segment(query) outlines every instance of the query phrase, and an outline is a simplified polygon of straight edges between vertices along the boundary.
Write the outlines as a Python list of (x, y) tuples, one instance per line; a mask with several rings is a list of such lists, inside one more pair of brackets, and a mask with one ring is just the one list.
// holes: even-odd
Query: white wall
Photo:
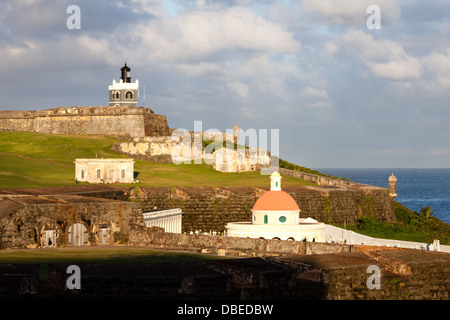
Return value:
[(374, 238), (356, 233), (351, 231), (325, 224), (325, 242), (336, 243), (359, 244), (378, 246), (384, 246), (404, 248), (418, 249), (434, 251), (450, 252), (450, 246), (446, 245), (431, 244), (388, 239)]

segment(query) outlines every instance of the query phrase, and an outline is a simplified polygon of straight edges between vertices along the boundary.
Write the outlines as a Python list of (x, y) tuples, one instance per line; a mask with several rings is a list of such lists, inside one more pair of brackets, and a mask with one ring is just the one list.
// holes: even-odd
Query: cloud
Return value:
[(309, 86), (308, 86), (303, 89), (303, 93), (310, 96), (321, 97), (328, 97), (328, 95), (326, 91), (322, 89), (322, 90), (317, 89)]
[(249, 94), (249, 87), (247, 84), (240, 82), (231, 82), (233, 83), (228, 83), (228, 87), (236, 94), (240, 96), (242, 98), (248, 98)]
[(337, 40), (337, 46), (342, 51), (348, 54), (352, 57), (356, 57), (368, 67), (376, 76), (391, 79), (399, 80), (407, 78), (419, 78), (421, 74), (421, 66), (419, 58), (407, 54), (401, 45), (393, 41), (385, 39), (379, 40), (375, 40), (371, 34), (367, 34), (362, 31), (354, 29), (350, 29)]
[(192, 61), (198, 59), (203, 59), (216, 55), (220, 56), (225, 54), (242, 50), (277, 53), (285, 53), (294, 52), (299, 49), (299, 43), (293, 38), (292, 34), (281, 26), (263, 19), (247, 8), (236, 7), (217, 11), (202, 10), (183, 12), (175, 17), (170, 17), (163, 19), (153, 20), (146, 24), (142, 24), (129, 31), (138, 35), (138, 41), (149, 49), (149, 56), (154, 60), (168, 62)]
[(315, 0), (302, 0), (301, 9), (308, 13), (315, 15), (319, 18), (321, 22), (328, 25), (345, 26), (366, 26), (366, 20), (371, 15), (366, 13), (367, 9), (370, 5), (379, 5), (381, 13), (382, 23), (391, 24), (399, 20), (401, 14), (400, 9), (396, 3), (392, 0), (378, 0), (375, 4), (373, 0), (323, 0), (319, 1)]
[(437, 89), (450, 89), (450, 48), (445, 53), (433, 52), (422, 60), (423, 62), (424, 72), (428, 79), (427, 86), (430, 90), (434, 91)]

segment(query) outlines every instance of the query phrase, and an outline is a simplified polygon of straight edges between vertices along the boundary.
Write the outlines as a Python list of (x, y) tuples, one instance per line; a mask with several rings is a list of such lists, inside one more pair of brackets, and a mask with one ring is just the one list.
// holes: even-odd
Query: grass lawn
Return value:
[(66, 263), (146, 263), (172, 262), (193, 261), (199, 261), (211, 259), (221, 259), (226, 258), (221, 256), (172, 251), (163, 251), (150, 249), (142, 247), (120, 246), (115, 246), (101, 247), (92, 246), (88, 247), (56, 248), (30, 249), (10, 249), (0, 250), (0, 263), (14, 263), (37, 264)]
[(180, 262), (199, 261), (215, 259), (229, 259), (229, 257), (173, 251), (167, 251), (155, 250), (141, 247), (119, 246), (97, 247), (93, 246), (89, 247), (55, 248), (29, 249), (12, 249), (0, 250), (0, 264), (5, 263), (30, 264), (39, 264), (39, 276), (42, 281), (48, 279), (48, 268), (49, 264), (58, 263), (67, 263), (80, 265), (90, 263), (103, 263), (112, 264), (116, 263), (125, 264), (149, 264), (169, 262), (175, 263)]
[[(58, 135), (24, 132), (0, 132), (0, 188), (54, 187), (59, 186), (74, 185), (75, 171), (74, 159), (79, 158), (93, 158), (97, 157), (112, 158), (126, 158), (126, 156), (112, 151), (110, 146), (118, 140), (103, 136), (79, 135)], [(210, 165), (202, 164), (166, 164), (135, 160), (135, 172), (141, 184), (122, 184), (129, 186), (258, 186), (268, 187), (269, 183), (269, 177), (258, 172), (232, 173), (224, 173), (216, 171)], [(309, 182), (289, 177), (283, 177), (283, 186), (301, 185), (316, 185)]]

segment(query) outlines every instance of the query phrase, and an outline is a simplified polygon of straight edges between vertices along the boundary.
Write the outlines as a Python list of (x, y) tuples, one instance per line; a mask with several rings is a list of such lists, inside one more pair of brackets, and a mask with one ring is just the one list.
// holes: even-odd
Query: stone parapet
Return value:
[(62, 107), (44, 110), (26, 111), (0, 111), (0, 131), (22, 131), (37, 132), (51, 134), (89, 134), (118, 136), (128, 138), (149, 136), (160, 136), (167, 135), (169, 131), (166, 117), (162, 115), (154, 114), (152, 110), (148, 108), (127, 106), (98, 106), (94, 107)]

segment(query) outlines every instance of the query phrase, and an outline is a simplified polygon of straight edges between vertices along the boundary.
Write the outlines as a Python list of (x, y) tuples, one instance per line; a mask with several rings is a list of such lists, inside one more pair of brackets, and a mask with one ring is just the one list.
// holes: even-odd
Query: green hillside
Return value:
[[(79, 158), (126, 158), (126, 156), (112, 151), (110, 146), (118, 140), (109, 137), (85, 135), (58, 135), (24, 132), (0, 132), (0, 188), (53, 187), (71, 185), (75, 185), (75, 170), (74, 159)], [(156, 163), (146, 161), (136, 160), (135, 165), (135, 172), (140, 182), (139, 184), (128, 184), (134, 186), (262, 186), (267, 187), (269, 183), (268, 176), (261, 175), (259, 171), (255, 172), (235, 173), (224, 173), (214, 170), (210, 165), (202, 164), (180, 165)], [(283, 186), (300, 185), (315, 185), (309, 182), (289, 177), (283, 177)]]

